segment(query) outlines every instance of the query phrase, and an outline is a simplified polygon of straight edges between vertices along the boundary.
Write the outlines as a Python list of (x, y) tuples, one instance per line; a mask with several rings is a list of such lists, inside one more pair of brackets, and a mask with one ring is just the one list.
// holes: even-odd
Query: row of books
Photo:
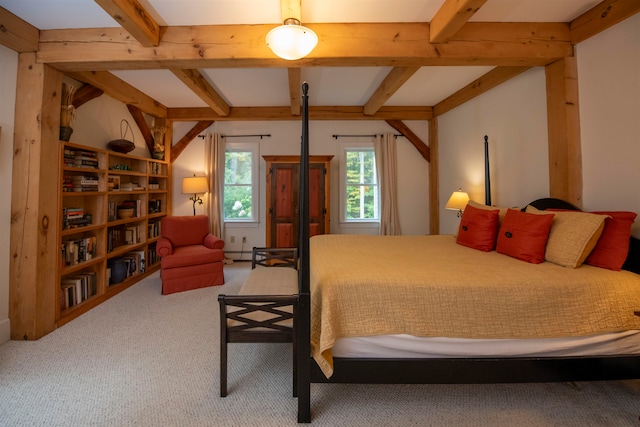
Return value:
[(155, 222), (150, 222), (148, 225), (148, 239), (160, 236), (161, 228), (161, 224), (160, 220)]
[(78, 275), (67, 277), (63, 277), (61, 281), (60, 298), (60, 306), (61, 310), (65, 310), (76, 305), (97, 294), (97, 278), (95, 272), (86, 272)]
[(82, 262), (89, 261), (95, 257), (97, 244), (97, 236), (90, 236), (79, 239), (66, 241), (62, 243), (62, 258), (64, 266), (70, 266), (78, 264)]
[(155, 162), (151, 162), (150, 165), (150, 174), (157, 175), (165, 175), (164, 169), (163, 168), (164, 164)]
[(99, 180), (97, 176), (85, 175), (77, 175), (65, 174), (63, 177), (63, 181), (62, 188), (64, 192), (79, 192), (98, 191), (99, 185)]
[(74, 228), (83, 227), (92, 224), (92, 215), (89, 213), (84, 211), (84, 209), (79, 207), (65, 207), (62, 211), (62, 216), (63, 230)]
[(107, 252), (110, 252), (119, 247), (124, 245), (128, 245), (140, 243), (143, 239), (139, 225), (129, 225), (125, 226), (109, 228), (107, 234)]
[(148, 212), (149, 214), (158, 213), (162, 212), (162, 201), (159, 199), (153, 199), (148, 202)]
[(64, 166), (69, 167), (76, 167), (91, 168), (96, 169), (100, 166), (95, 152), (83, 150), (67, 148), (64, 151)]
[(154, 243), (153, 245), (149, 245), (147, 252), (147, 262), (150, 267), (160, 261), (160, 257), (157, 255), (156, 250), (156, 246)]

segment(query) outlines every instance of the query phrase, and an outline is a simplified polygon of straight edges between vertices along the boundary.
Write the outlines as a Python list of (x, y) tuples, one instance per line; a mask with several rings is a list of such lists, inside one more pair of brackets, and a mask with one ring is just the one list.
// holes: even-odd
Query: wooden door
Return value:
[[(299, 230), (299, 156), (264, 156), (267, 163), (267, 230), (266, 247), (297, 247)], [(329, 163), (332, 156), (311, 156), (309, 168), (309, 201), (310, 235), (329, 233)]]

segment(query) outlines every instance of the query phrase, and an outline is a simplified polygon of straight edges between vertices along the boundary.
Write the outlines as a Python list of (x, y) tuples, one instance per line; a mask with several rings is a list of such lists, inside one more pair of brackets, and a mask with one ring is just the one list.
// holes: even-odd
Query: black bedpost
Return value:
[(299, 233), (299, 251), (300, 257), (299, 280), (298, 319), (298, 341), (297, 374), (298, 382), (297, 386), (298, 398), (298, 423), (307, 423), (311, 422), (310, 405), (310, 308), (310, 272), (309, 267), (310, 263), (309, 254), (309, 196), (308, 192), (309, 174), (309, 144), (308, 121), (308, 85), (305, 81), (302, 86), (302, 127), (300, 165), (300, 174)]
[(486, 134), (484, 137), (484, 143), (485, 165), (485, 204), (490, 207), (492, 203), (491, 200), (491, 192), (490, 179), (489, 156), (488, 141), (488, 137)]

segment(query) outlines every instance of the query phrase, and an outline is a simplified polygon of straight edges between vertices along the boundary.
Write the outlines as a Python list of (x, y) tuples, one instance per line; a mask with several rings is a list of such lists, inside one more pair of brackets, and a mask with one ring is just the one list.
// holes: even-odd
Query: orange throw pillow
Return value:
[(541, 215), (528, 213), (513, 209), (509, 209), (504, 218), (498, 234), (497, 243), (497, 252), (531, 263), (536, 264), (542, 263), (544, 260), (546, 245), (554, 216), (553, 214), (547, 214)]
[(637, 215), (635, 212), (616, 211), (601, 211), (592, 213), (611, 216), (605, 219), (605, 223), (603, 231), (593, 250), (585, 261), (586, 264), (602, 268), (618, 271), (621, 269), (628, 255), (631, 231), (631, 227)]
[(456, 240), (458, 244), (487, 252), (494, 250), (496, 246), (496, 236), (498, 228), (499, 210), (486, 210), (467, 205), (462, 215)]

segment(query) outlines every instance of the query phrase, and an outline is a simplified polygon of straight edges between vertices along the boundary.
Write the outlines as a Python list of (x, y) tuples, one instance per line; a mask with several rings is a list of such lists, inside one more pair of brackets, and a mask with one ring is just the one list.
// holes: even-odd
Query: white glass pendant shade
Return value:
[(287, 60), (296, 60), (305, 57), (314, 49), (318, 42), (318, 37), (311, 29), (298, 25), (300, 21), (294, 20), (295, 24), (287, 23), (291, 20), (286, 20), (284, 25), (274, 28), (267, 34), (266, 39), (267, 46), (278, 56)]

